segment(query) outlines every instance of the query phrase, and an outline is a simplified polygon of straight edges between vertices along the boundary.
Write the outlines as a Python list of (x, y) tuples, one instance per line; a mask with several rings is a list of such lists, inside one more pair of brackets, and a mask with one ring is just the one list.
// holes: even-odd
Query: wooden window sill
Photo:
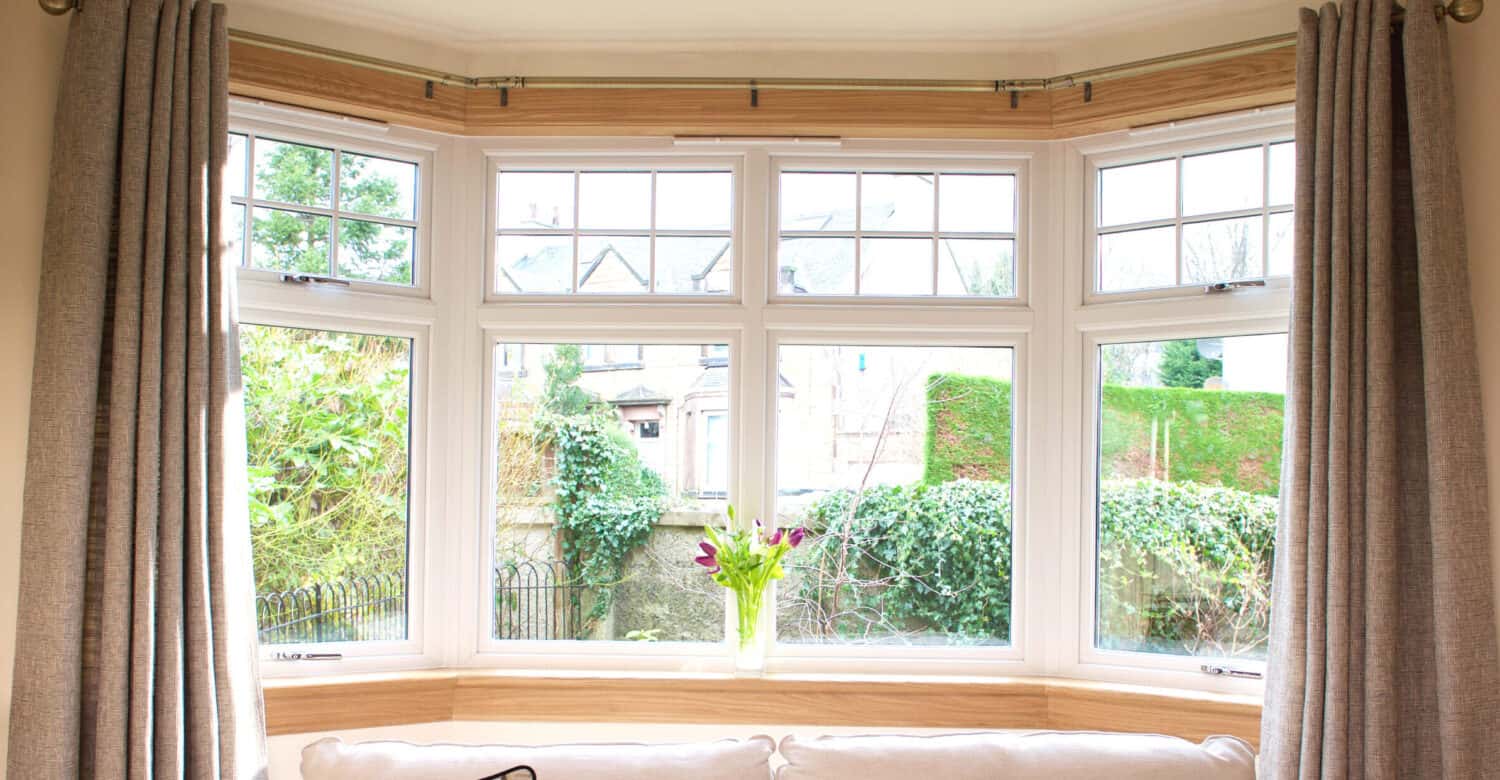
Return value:
[(1213, 734), (1231, 734), (1258, 745), (1261, 705), (1257, 698), (1053, 678), (857, 678), (787, 675), (746, 678), (711, 675), (577, 675), (465, 669), (333, 677), (274, 679), (263, 683), (269, 734), (276, 735), (454, 720), (762, 724), (972, 729), (1044, 729), (1148, 732), (1174, 735), (1196, 741)]

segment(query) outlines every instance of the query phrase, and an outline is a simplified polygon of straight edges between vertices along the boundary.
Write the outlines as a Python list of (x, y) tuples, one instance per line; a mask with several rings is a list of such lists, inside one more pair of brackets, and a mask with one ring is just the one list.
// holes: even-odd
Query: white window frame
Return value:
[[(229, 197), (230, 202), (245, 209), (245, 222), (241, 243), (245, 252), (239, 275), (242, 280), (273, 282), (292, 272), (252, 267), (254, 210), (258, 207), (329, 217), (330, 221), (330, 261), (334, 263), (333, 274), (307, 274), (337, 281), (339, 285), (374, 294), (427, 298), (431, 295), (432, 220), (435, 138), (421, 142), (391, 143), (382, 137), (385, 133), (366, 132), (354, 134), (317, 131), (317, 123), (297, 124), (297, 113), (235, 99), (229, 132), (246, 136), (251, 141), (258, 138), (331, 150), (333, 155), (331, 203), (327, 208), (258, 200), (254, 192), (255, 166), (253, 143), (247, 143), (246, 195)], [(412, 221), (343, 211), (337, 202), (341, 152), (414, 164), (416, 168), (415, 217)], [(339, 219), (347, 219), (413, 228), (413, 281), (411, 285), (348, 278), (338, 275), (336, 264)], [(331, 125), (335, 120), (323, 119)]]
[[(541, 150), (487, 155), (486, 198), (485, 301), (491, 303), (580, 303), (721, 303), (740, 300), (743, 278), (740, 235), (743, 231), (740, 217), (743, 204), (741, 159), (736, 156), (691, 154), (628, 154), (601, 148), (592, 154), (548, 153)], [(599, 293), (587, 292), (510, 293), (498, 291), (497, 239), (501, 232), (497, 221), (498, 175), (502, 172), (572, 172), (575, 176), (574, 223), (570, 228), (542, 229), (506, 229), (508, 233), (572, 237), (575, 256), (570, 268), (575, 291), (579, 283), (577, 258), (579, 238), (594, 236), (635, 236), (647, 238), (654, 244), (657, 237), (720, 235), (722, 230), (668, 230), (656, 228), (656, 174), (663, 172), (729, 172), (732, 178), (730, 239), (733, 265), (731, 275), (734, 284), (728, 294), (702, 294), (671, 292)], [(579, 192), (577, 175), (581, 172), (648, 172), (652, 174), (651, 225), (646, 228), (597, 229), (582, 228), (577, 224)], [(650, 265), (654, 277), (655, 251)]]
[[(235, 102), (231, 131), (266, 122), (273, 137), (363, 151), (388, 146), (431, 157), (422, 171), (428, 241), (418, 294), (350, 287), (288, 285), (242, 269), (241, 292), (247, 323), (281, 316), (285, 324), (386, 334), (421, 333), (422, 387), (414, 392), (412, 416), (427, 424), (419, 444), (414, 423), (411, 609), (422, 627), (410, 654), (383, 655), (342, 643), (343, 662), (264, 665), (267, 675), (318, 674), (447, 666), (558, 673), (732, 673), (728, 624), (723, 643), (503, 641), (492, 640), (494, 344), (504, 343), (728, 344), (729, 494), (744, 521), (774, 514), (777, 349), (794, 344), (1010, 347), (1013, 351), (1012, 643), (1005, 647), (768, 646), (767, 669), (772, 674), (1044, 675), (1247, 694), (1260, 692), (1261, 681), (1212, 677), (1197, 670), (1201, 659), (1165, 656), (1119, 658), (1093, 649), (1093, 474), (1097, 344), (1148, 338), (1248, 334), (1284, 330), (1291, 295), (1285, 282), (1212, 296), (1185, 287), (1139, 294), (1093, 294), (1093, 201), (1099, 163), (1232, 148), (1248, 140), (1291, 137), (1289, 111), (1054, 142), (845, 140), (815, 147), (772, 140), (681, 145), (668, 138), (462, 138)], [(779, 172), (830, 168), (1016, 174), (1016, 298), (779, 296), (775, 288)], [(731, 170), (734, 177), (733, 294), (496, 294), (494, 290), (496, 175), (502, 169)]]
[[(261, 645), (261, 674), (268, 678), (310, 676), (426, 668), (439, 664), (444, 656), (442, 619), (438, 610), (444, 586), (439, 575), (442, 533), (434, 534), (435, 519), (445, 516), (445, 491), (440, 487), (441, 462), (450, 428), (443, 419), (442, 378), (451, 367), (450, 351), (445, 347), (451, 318), (433, 297), (432, 281), (446, 266), (435, 258), (450, 250), (453, 221), (433, 203), (452, 163), (452, 142), (435, 134), (236, 99), (232, 100), (229, 132), (261, 135), (277, 140), (418, 163), (414, 284), (410, 286), (349, 280), (347, 285), (307, 284), (282, 281), (282, 272), (238, 266), (239, 316), (241, 323), (409, 338), (411, 347), (408, 469), (407, 578), (406, 584), (407, 634), (405, 640)], [(333, 655), (329, 660), (287, 661), (279, 658), (297, 653)], [(251, 219), (247, 210), (247, 243)], [(247, 164), (253, 178), (253, 157)]]
[[(1205, 283), (1182, 282), (1182, 230), (1185, 225), (1242, 217), (1261, 217), (1263, 270), (1269, 270), (1269, 222), (1272, 215), (1291, 212), (1291, 206), (1269, 204), (1270, 146), (1292, 140), (1293, 130), (1290, 124), (1274, 120), (1281, 118), (1289, 119), (1289, 112), (1271, 111), (1253, 115), (1254, 122), (1242, 121), (1248, 128), (1213, 134), (1194, 133), (1190, 137), (1168, 130), (1156, 133), (1115, 135), (1098, 146), (1082, 147), (1092, 149), (1085, 156), (1085, 174), (1088, 184), (1083, 191), (1086, 234), (1084, 246), (1088, 274), (1085, 278), (1084, 301), (1090, 303), (1161, 299), (1205, 295)], [(1263, 146), (1262, 205), (1258, 208), (1183, 216), (1183, 158), (1232, 150)], [(1173, 216), (1162, 219), (1099, 228), (1100, 188), (1100, 171), (1104, 169), (1173, 159), (1176, 163), (1176, 194)], [(1101, 271), (1098, 254), (1100, 235), (1147, 229), (1174, 226), (1174, 273), (1177, 283), (1170, 286), (1102, 292), (1097, 286)], [(1244, 281), (1264, 281), (1266, 289), (1281, 290), (1290, 289), (1290, 276), (1248, 276)]]
[[(769, 183), (771, 199), (767, 209), (772, 233), (768, 246), (767, 281), (771, 303), (872, 305), (889, 304), (920, 306), (1001, 306), (1020, 307), (1028, 305), (1028, 278), (1029, 156), (1008, 150), (994, 155), (964, 157), (935, 146), (930, 156), (874, 155), (845, 155), (780, 153), (771, 159), (774, 166)], [(935, 187), (933, 227), (926, 231), (863, 230), (862, 224), (862, 193), (856, 184), (855, 225), (850, 229), (822, 231), (782, 231), (780, 224), (780, 182), (782, 173), (824, 173), (989, 174), (1014, 176), (1015, 185), (1014, 232), (972, 233), (939, 230), (940, 186)], [(934, 253), (938, 252), (941, 238), (988, 238), (1013, 240), (1015, 269), (1015, 295), (1007, 297), (936, 295), (939, 270), (935, 253), (933, 273), (934, 294), (909, 296), (866, 295), (858, 292), (861, 274), (861, 244), (864, 238), (934, 238)], [(783, 294), (778, 291), (779, 245), (783, 232), (794, 238), (845, 238), (854, 241), (855, 255), (854, 279), (856, 292), (844, 294)]]

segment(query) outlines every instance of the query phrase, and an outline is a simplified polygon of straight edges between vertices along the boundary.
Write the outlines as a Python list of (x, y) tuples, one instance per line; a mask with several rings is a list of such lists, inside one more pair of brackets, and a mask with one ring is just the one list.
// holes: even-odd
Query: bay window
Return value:
[[(263, 636), (271, 674), (457, 666), (626, 673), (728, 673), (726, 594), (692, 562), (703, 530), (735, 506), (741, 521), (809, 531), (776, 587), (765, 633), (769, 673), (1055, 675), (1247, 692), (1256, 682), (1201, 672), (1201, 666), (1253, 675), (1264, 658), (1284, 371), (1290, 142), (1284, 116), (1253, 126), (1108, 136), (1075, 143), (853, 141), (807, 148), (767, 141), (679, 147), (659, 139), (462, 139), (390, 127), (289, 127), (287, 115), (238, 104), (232, 140), (243, 181), (230, 196), (240, 246), (253, 528)], [(308, 603), (298, 593), (361, 576), (390, 585)]]

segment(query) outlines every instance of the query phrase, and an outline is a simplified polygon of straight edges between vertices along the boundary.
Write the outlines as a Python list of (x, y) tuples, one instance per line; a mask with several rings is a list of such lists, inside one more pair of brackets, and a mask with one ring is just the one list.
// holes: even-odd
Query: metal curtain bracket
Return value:
[(351, 285), (347, 280), (309, 274), (282, 273), (280, 277), (281, 282), (296, 284), (307, 284), (330, 285), (347, 287)]
[(1262, 288), (1266, 286), (1265, 280), (1261, 279), (1254, 280), (1246, 280), (1222, 282), (1216, 282), (1204, 286), (1204, 293), (1211, 294), (1229, 292), (1239, 289), (1248, 288)]

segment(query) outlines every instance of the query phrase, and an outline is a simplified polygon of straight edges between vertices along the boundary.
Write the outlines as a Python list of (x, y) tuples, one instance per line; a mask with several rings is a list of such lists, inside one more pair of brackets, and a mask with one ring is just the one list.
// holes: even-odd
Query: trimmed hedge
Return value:
[(930, 485), (938, 485), (960, 479), (1010, 481), (1012, 420), (1011, 407), (1012, 389), (1011, 382), (984, 377), (939, 372), (928, 377), (926, 398), (927, 416), (923, 481)]
[[(904, 635), (918, 641), (923, 634), (939, 634), (952, 644), (1008, 640), (1011, 631), (1011, 503), (1008, 483), (958, 480), (940, 485), (880, 486), (864, 490), (856, 507), (851, 491), (831, 492), (809, 507), (806, 518), (811, 540), (792, 560), (799, 584), (797, 599), (824, 618), (823, 631), (845, 640)], [(1276, 500), (1228, 488), (1140, 480), (1104, 483), (1101, 493), (1100, 637), (1103, 645), (1118, 649), (1256, 654), (1263, 652), (1269, 609), (1269, 582), (1276, 521)]]
[[(1276, 495), (1279, 486), (1284, 397), (1273, 393), (1105, 385), (1104, 390), (1104, 420), (1100, 470), (1105, 479), (1153, 477), (1170, 481), (1221, 485), (1263, 495)], [(947, 373), (929, 376), (923, 482), (933, 486), (961, 478), (1009, 481), (1011, 468), (1011, 382), (991, 378)]]

